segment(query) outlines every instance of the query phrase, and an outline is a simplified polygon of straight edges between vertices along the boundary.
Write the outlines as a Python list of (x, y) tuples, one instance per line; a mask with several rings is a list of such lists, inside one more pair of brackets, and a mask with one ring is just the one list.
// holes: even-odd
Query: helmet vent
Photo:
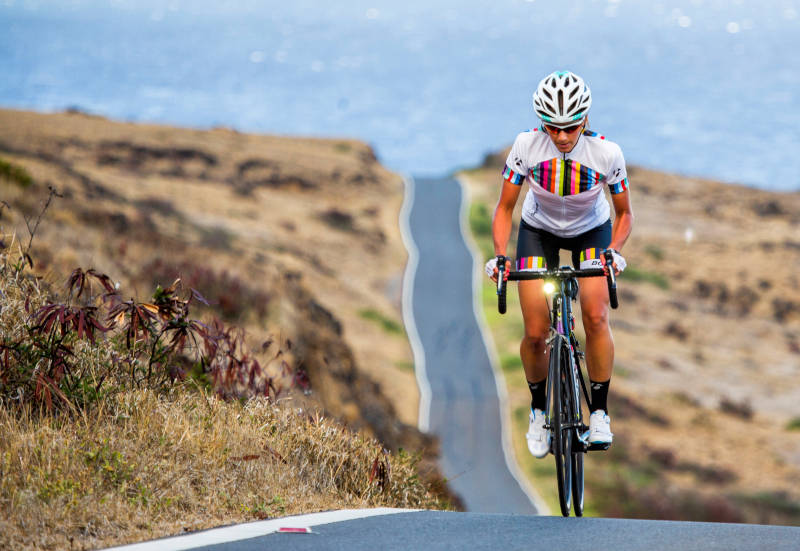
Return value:
[(568, 112), (571, 112), (577, 108), (579, 102), (575, 101), (571, 103), (568, 109)]
[(558, 105), (559, 109), (557, 110), (561, 113), (565, 112), (564, 111), (564, 96), (563, 91), (559, 90), (558, 95)]

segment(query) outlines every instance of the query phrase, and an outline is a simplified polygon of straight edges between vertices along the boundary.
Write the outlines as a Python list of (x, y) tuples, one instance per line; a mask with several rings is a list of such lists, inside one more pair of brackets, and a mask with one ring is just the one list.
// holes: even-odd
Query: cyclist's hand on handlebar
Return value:
[[(626, 264), (625, 258), (617, 251), (614, 249), (607, 249), (612, 252), (613, 261), (612, 265), (615, 271), (615, 276), (625, 270)], [(604, 266), (605, 268), (606, 262), (605, 258), (602, 254), (601, 257)]]
[[(492, 281), (497, 282), (498, 273), (497, 262), (497, 257), (492, 258), (486, 263), (485, 268), (487, 275)], [(511, 268), (511, 262), (507, 258), (505, 265), (504, 280), (508, 280), (508, 274)]]

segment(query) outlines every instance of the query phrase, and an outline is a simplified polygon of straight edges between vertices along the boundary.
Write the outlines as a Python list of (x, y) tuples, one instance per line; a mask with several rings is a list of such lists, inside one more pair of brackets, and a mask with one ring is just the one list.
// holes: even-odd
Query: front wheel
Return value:
[(569, 402), (570, 406), (569, 416), (575, 428), (571, 429), (570, 434), (573, 445), (570, 464), (572, 483), (572, 493), (574, 514), (579, 517), (583, 515), (584, 501), (584, 460), (585, 454), (582, 443), (579, 439), (581, 435), (581, 429), (583, 422), (579, 377), (578, 371), (581, 367), (574, 351), (570, 350), (569, 359), (566, 363), (566, 369), (571, 373), (569, 388), (571, 389)]
[(583, 515), (584, 499), (584, 453), (580, 451), (573, 451), (571, 459), (572, 493), (575, 516), (581, 517)]
[(563, 352), (560, 337), (551, 350), (550, 362), (551, 386), (551, 416), (550, 421), (552, 433), (552, 450), (555, 457), (559, 499), (562, 515), (566, 517), (570, 515), (572, 492), (572, 469), (571, 464), (572, 430), (563, 426), (568, 422), (569, 402), (570, 391), (568, 385), (569, 381), (561, 367), (561, 359)]

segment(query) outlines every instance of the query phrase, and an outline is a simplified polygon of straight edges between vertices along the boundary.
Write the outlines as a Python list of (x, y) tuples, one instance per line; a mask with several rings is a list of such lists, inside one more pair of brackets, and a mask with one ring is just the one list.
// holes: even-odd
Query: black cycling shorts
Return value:
[(558, 268), (560, 249), (570, 250), (572, 254), (572, 263), (575, 268), (582, 268), (601, 267), (599, 256), (610, 245), (612, 225), (610, 219), (604, 223), (582, 234), (572, 237), (560, 237), (544, 230), (532, 227), (521, 219), (517, 244), (515, 269), (520, 271), (552, 269)]

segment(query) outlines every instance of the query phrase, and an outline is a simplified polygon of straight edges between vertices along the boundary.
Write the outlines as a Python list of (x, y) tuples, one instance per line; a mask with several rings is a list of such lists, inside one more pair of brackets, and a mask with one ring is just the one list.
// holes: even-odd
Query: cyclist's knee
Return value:
[(546, 340), (548, 333), (547, 331), (543, 332), (529, 331), (526, 329), (525, 335), (522, 341), (522, 346), (538, 352), (544, 351)]
[(589, 335), (606, 332), (609, 330), (609, 326), (608, 309), (605, 307), (600, 307), (595, 309), (587, 309), (583, 311), (582, 319), (585, 332)]
[(539, 340), (544, 341), (548, 336), (550, 331), (549, 320), (543, 323), (526, 323), (524, 327), (524, 339)]

